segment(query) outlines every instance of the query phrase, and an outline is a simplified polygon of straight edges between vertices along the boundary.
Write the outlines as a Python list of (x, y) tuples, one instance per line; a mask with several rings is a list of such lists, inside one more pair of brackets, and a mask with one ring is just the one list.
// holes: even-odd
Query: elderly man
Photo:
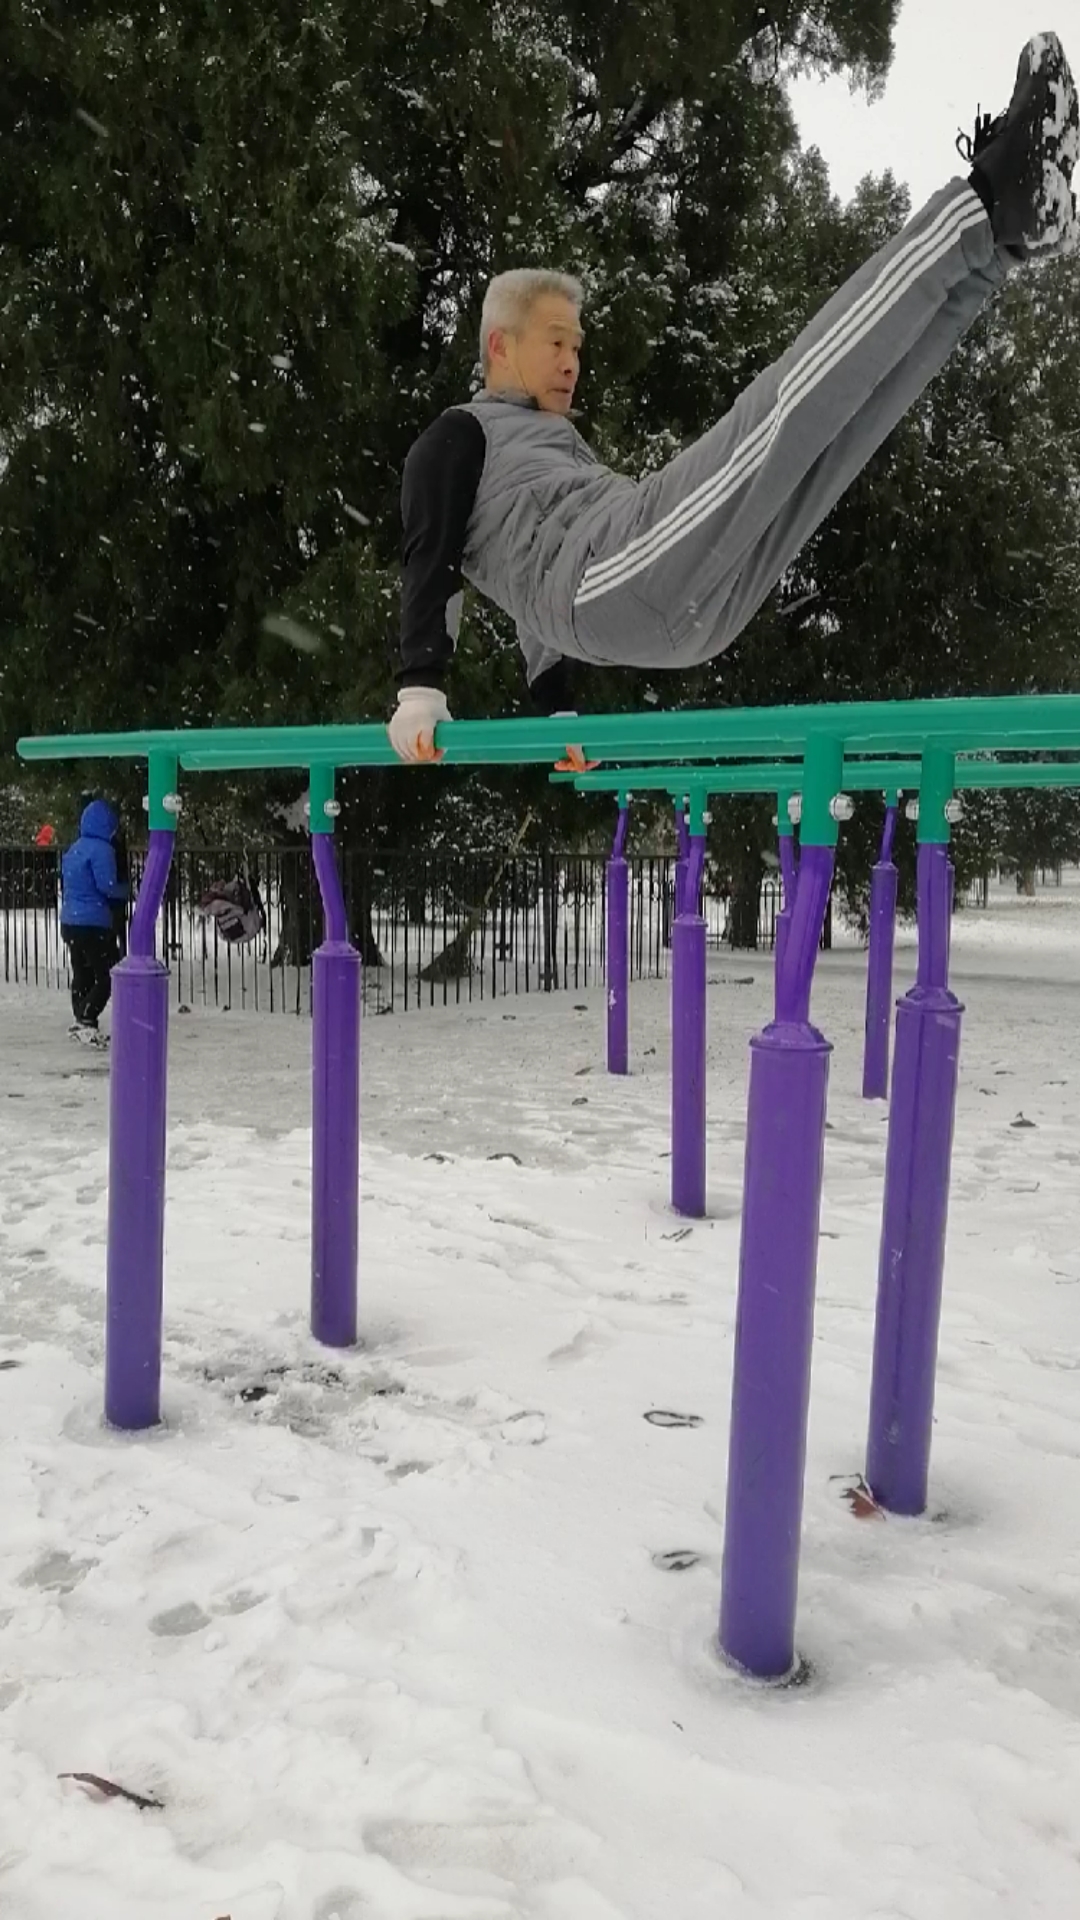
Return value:
[(403, 761), (437, 760), (436, 727), (451, 717), (444, 692), (466, 579), (514, 619), (532, 693), (541, 712), (573, 712), (569, 661), (650, 668), (690, 668), (725, 650), (743, 629), (799, 550), (947, 359), (981, 309), (1010, 272), (1076, 246), (1079, 232), (1070, 179), (1080, 151), (1080, 114), (1075, 86), (1060, 41), (1046, 33), (1024, 47), (1010, 107), (996, 118), (980, 117), (966, 151), (970, 174), (947, 185), (829, 300), (778, 362), (759, 375), (724, 418), (662, 469), (637, 483), (606, 468), (569, 421), (582, 344), (580, 284), (569, 276), (537, 269), (504, 273), (488, 287), (480, 328), (484, 386), (472, 399), (443, 413), (415, 442), (406, 459), (402, 485), (403, 563), (399, 696), (388, 734)]

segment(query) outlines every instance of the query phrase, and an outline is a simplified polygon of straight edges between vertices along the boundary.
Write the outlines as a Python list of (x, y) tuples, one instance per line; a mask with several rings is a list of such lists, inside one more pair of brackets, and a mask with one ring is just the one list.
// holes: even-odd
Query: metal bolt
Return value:
[(323, 804), (323, 811), (325, 816), (331, 818), (335, 818), (339, 816), (341, 812), (341, 803), (336, 799), (328, 799)]
[(787, 807), (788, 818), (792, 824), (800, 824), (802, 811), (802, 794), (793, 794), (788, 798)]
[(713, 816), (711, 811), (703, 811), (702, 816), (702, 821), (705, 826), (712, 824)]
[(834, 796), (830, 802), (829, 809), (830, 815), (833, 820), (839, 822), (845, 822), (852, 819), (855, 810), (854, 799), (849, 795), (841, 793)]
[(182, 810), (182, 800), (178, 793), (168, 793), (163, 796), (162, 801), (163, 810), (173, 815), (179, 815)]
[(919, 802), (918, 798), (913, 798), (906, 801), (904, 808), (905, 816), (909, 821), (917, 822), (919, 818)]
[(964, 811), (963, 801), (958, 797), (953, 797), (944, 804), (944, 818), (950, 825), (955, 824), (962, 819)]

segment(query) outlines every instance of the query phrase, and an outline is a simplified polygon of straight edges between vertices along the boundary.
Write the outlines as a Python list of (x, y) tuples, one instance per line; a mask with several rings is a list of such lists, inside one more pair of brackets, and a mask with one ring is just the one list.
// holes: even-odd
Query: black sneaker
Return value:
[(1077, 212), (1070, 181), (1080, 153), (1080, 102), (1062, 45), (1055, 34), (1042, 34), (1031, 39), (1021, 54), (1013, 96), (1008, 110), (995, 118), (979, 113), (973, 138), (960, 148), (972, 166), (972, 183), (987, 207), (997, 244), (1019, 260), (1042, 259), (1067, 251), (1078, 243)]

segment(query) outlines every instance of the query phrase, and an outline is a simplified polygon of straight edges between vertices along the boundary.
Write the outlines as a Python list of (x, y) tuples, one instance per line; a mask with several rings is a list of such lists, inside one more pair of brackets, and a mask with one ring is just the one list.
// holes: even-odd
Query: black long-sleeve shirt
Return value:
[[(453, 655), (460, 617), (463, 586), (462, 564), (467, 532), (486, 458), (485, 430), (474, 414), (454, 407), (437, 418), (411, 446), (404, 465), (401, 495), (402, 529), (402, 572), (399, 686), (442, 686)], [(569, 663), (563, 659), (536, 678), (529, 692), (542, 713), (572, 709), (574, 702)]]

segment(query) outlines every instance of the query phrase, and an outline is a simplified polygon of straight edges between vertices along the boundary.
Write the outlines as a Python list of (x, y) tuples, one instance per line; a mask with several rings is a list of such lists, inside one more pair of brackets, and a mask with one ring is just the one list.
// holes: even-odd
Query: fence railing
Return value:
[[(365, 1004), (369, 1011), (386, 1012), (539, 991), (582, 990), (604, 980), (604, 858), (578, 855), (426, 856), (409, 853), (378, 854), (344, 847), (340, 857), (350, 931), (364, 958)], [(177, 1003), (297, 1014), (310, 1011), (310, 958), (322, 935), (321, 910), (307, 847), (282, 847), (254, 852), (177, 850), (159, 925), (159, 950), (170, 966)], [(0, 849), (0, 977), (6, 982), (60, 990), (68, 984), (67, 954), (60, 932), (59, 859), (54, 850)], [(644, 855), (630, 858), (631, 978), (662, 978), (668, 973), (675, 867), (672, 856)], [(247, 878), (263, 902), (266, 929), (249, 945), (228, 944), (198, 907), (210, 884), (239, 874)], [(761, 884), (758, 945), (772, 948), (780, 902), (779, 881), (769, 876)], [(704, 907), (710, 945), (720, 947), (727, 933), (727, 902), (710, 890), (707, 872)], [(129, 878), (137, 886), (144, 856), (132, 852)]]

